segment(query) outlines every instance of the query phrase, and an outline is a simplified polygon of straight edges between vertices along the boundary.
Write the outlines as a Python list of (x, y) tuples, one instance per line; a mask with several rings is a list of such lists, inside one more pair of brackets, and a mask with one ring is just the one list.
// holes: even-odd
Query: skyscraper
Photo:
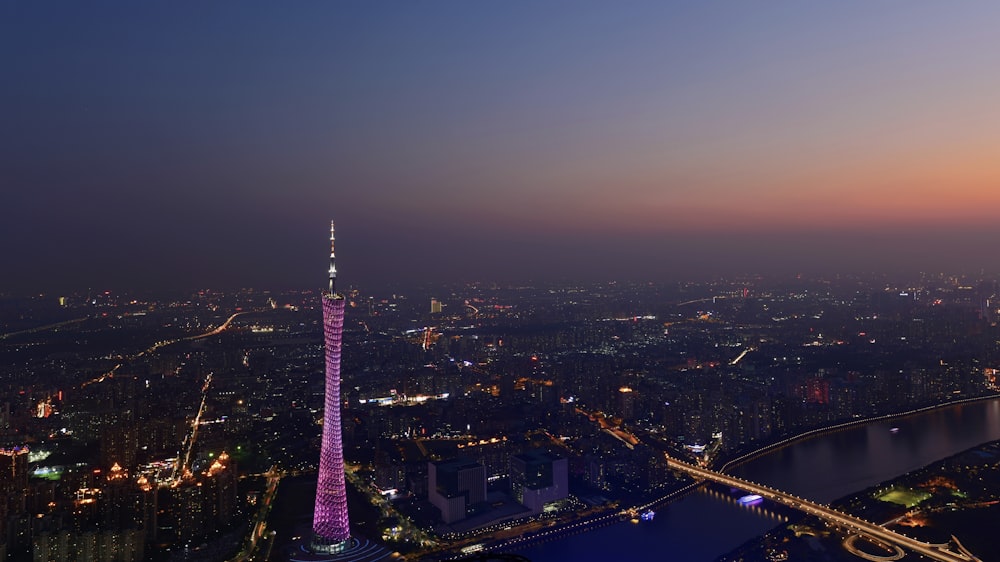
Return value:
[(323, 320), (325, 344), (325, 408), (317, 489), (313, 521), (312, 551), (330, 553), (341, 552), (349, 546), (350, 530), (348, 518), (342, 436), (340, 389), (340, 370), (345, 299), (335, 291), (336, 274), (334, 244), (334, 225), (331, 221), (329, 284), (329, 290), (322, 295)]

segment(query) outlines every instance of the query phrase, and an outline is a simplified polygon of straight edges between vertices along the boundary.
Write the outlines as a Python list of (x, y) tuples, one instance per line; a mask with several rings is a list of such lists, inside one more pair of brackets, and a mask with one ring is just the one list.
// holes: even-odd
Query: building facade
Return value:
[(486, 471), (483, 465), (470, 459), (461, 458), (445, 461), (433, 461), (428, 464), (428, 496), (431, 503), (441, 511), (442, 520), (449, 524), (465, 518), (470, 507), (486, 501)]
[(516, 455), (511, 458), (510, 480), (512, 492), (516, 500), (536, 513), (540, 513), (546, 503), (556, 501), (567, 497), (569, 492), (568, 483), (568, 459), (556, 457), (543, 451), (530, 451), (523, 454)]

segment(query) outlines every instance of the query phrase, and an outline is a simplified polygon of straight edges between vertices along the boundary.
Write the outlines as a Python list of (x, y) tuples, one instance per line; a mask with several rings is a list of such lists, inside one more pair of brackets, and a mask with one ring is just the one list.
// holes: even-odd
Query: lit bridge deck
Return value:
[(885, 543), (909, 550), (934, 560), (946, 562), (981, 562), (954, 539), (958, 552), (950, 549), (951, 543), (941, 544), (932, 544), (923, 542), (821, 504), (816, 503), (767, 486), (692, 465), (667, 456), (669, 466), (699, 480), (706, 480), (747, 491), (821, 519), (846, 531), (874, 538)]

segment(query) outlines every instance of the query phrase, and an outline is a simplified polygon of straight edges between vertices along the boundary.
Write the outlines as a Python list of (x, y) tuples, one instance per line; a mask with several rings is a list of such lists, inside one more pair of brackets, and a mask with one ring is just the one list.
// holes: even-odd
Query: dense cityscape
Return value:
[[(385, 291), (345, 290), (341, 401), (352, 532), (368, 540), (373, 559), (391, 553), (411, 559), (452, 559), (484, 552), (516, 552), (575, 530), (655, 517), (656, 509), (689, 492), (694, 480), (666, 459), (716, 468), (759, 449), (811, 430), (995, 394), (1000, 347), (1000, 291), (993, 277), (925, 274), (903, 281), (877, 276), (819, 278), (750, 276), (706, 282), (432, 286)], [(11, 560), (289, 560), (288, 547), (309, 530), (313, 500), (288, 500), (314, 491), (324, 408), (323, 339), (319, 291), (277, 292), (249, 289), (155, 296), (91, 290), (61, 295), (5, 296), (1, 302), (2, 466), (4, 554)]]
[(890, 561), (1000, 562), (993, 522), (1000, 516), (1000, 222), (999, 3), (632, 0), (251, 2), (240, 0), (147, 2), (0, 2), (0, 192), (0, 562), (562, 562), (573, 561), (800, 562)]

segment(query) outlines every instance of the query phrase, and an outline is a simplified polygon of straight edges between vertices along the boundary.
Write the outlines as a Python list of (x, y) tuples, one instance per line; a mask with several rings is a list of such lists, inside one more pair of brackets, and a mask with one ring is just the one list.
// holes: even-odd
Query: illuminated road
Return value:
[[(886, 544), (881, 541), (872, 542), (880, 547), (893, 552), (892, 554), (883, 556), (871, 554), (865, 551), (857, 549), (854, 545), (858, 538), (862, 538), (861, 535), (855, 535), (851, 534), (843, 543), (844, 548), (856, 556), (875, 562), (890, 561), (899, 560), (905, 557), (905, 553), (899, 546)], [(868, 538), (870, 542), (876, 540)]]
[(109, 371), (99, 377), (85, 382), (81, 384), (81, 388), (96, 383), (102, 382), (108, 378), (113, 378), (114, 374), (128, 361), (136, 359), (145, 355), (151, 354), (159, 349), (179, 342), (196, 340), (217, 335), (226, 330), (237, 317), (249, 312), (237, 312), (229, 317), (224, 323), (219, 326), (201, 334), (169, 340), (162, 340), (155, 343), (148, 348), (124, 360)]
[(180, 340), (173, 340), (176, 341), (181, 341), (194, 340), (217, 335), (226, 330), (237, 317), (249, 313), (247, 312), (237, 312), (232, 315), (222, 324), (216, 328), (199, 335), (187, 337)]
[(714, 296), (705, 298), (690, 300), (682, 302), (676, 304), (676, 306), (684, 306), (697, 303), (710, 302), (714, 303), (718, 300), (728, 298), (725, 296)]
[(730, 362), (730, 365), (733, 366), (737, 365), (747, 354), (756, 350), (753, 348), (749, 347), (744, 349), (740, 355)]
[[(267, 521), (280, 481), (285, 474), (275, 466), (270, 467), (269, 471), (263, 474), (267, 479), (266, 489), (258, 501), (258, 510), (254, 517), (250, 535), (243, 549), (228, 562), (246, 562), (250, 560), (269, 560), (269, 549), (273, 547), (273, 531), (267, 531)], [(258, 552), (258, 547), (266, 548), (266, 552)]]
[(960, 553), (949, 550), (950, 544), (940, 545), (925, 543), (853, 516), (841, 512), (820, 504), (759, 484), (699, 467), (668, 457), (668, 464), (671, 468), (681, 471), (698, 480), (707, 480), (735, 488), (741, 489), (822, 519), (827, 522), (846, 531), (868, 536), (888, 544), (904, 548), (934, 560), (946, 562), (981, 562), (959, 545)]
[(52, 329), (55, 329), (60, 327), (82, 322), (88, 319), (88, 317), (84, 317), (41, 326), (35, 328), (2, 334), (0, 334), (0, 339), (6, 339), (12, 337), (35, 333)]
[(209, 372), (203, 385), (200, 405), (195, 417), (192, 422), (190, 431), (181, 447), (186, 450), (183, 456), (179, 456), (175, 465), (173, 474), (174, 486), (179, 485), (181, 480), (190, 468), (190, 463), (202, 418), (206, 408), (207, 395), (212, 381), (213, 373)]

